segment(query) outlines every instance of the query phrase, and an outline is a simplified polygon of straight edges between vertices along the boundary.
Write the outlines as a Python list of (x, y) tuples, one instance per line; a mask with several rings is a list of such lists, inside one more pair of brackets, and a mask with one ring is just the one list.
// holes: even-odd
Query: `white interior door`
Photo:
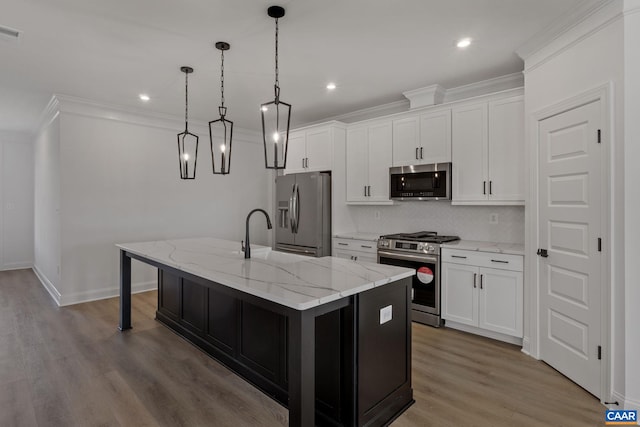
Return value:
[(539, 247), (548, 251), (548, 257), (539, 257), (540, 307), (540, 353), (542, 359), (591, 393), (599, 397), (601, 393), (601, 362), (598, 357), (601, 343), (601, 286), (602, 254), (599, 250), (599, 238), (601, 234), (601, 146), (598, 142), (598, 130), (600, 126), (600, 101), (596, 101), (546, 119), (539, 122)]

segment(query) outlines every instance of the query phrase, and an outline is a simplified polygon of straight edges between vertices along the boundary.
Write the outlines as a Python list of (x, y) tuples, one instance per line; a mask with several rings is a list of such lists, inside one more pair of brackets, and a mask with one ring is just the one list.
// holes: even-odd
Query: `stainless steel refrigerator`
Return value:
[(318, 257), (331, 255), (331, 178), (329, 173), (321, 172), (282, 175), (276, 178), (276, 215), (275, 250)]

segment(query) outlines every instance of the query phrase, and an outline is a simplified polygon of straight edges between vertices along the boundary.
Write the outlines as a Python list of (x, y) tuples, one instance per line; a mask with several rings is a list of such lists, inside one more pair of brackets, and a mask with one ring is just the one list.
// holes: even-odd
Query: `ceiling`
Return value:
[[(274, 3), (286, 8), (286, 16), (280, 20), (280, 68), (281, 100), (292, 104), (292, 121), (298, 125), (404, 99), (401, 92), (436, 84), (449, 88), (521, 71), (524, 67), (514, 50), (586, 0), (280, 0), (225, 0), (0, 0), (0, 25), (22, 31), (17, 42), (0, 36), (0, 130), (35, 131), (39, 117), (53, 93), (179, 116), (184, 115), (184, 76), (179, 67), (186, 64), (196, 69), (189, 79), (191, 119), (215, 120), (219, 103), (220, 53), (213, 46), (216, 41), (228, 41), (232, 47), (225, 55), (225, 94), (228, 118), (246, 130), (260, 128), (259, 104), (272, 100), (274, 72), (274, 20), (266, 15), (266, 8)], [(463, 51), (454, 45), (460, 37), (471, 37), (474, 43)], [(144, 104), (137, 98), (140, 93), (147, 93), (152, 99)], [(328, 92), (325, 85), (334, 81), (338, 89)]]

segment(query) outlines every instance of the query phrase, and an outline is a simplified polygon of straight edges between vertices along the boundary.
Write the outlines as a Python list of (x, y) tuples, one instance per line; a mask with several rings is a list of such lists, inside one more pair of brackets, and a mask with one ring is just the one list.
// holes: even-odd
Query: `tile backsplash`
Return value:
[[(348, 210), (359, 232), (382, 234), (402, 232), (435, 231), (443, 235), (458, 235), (461, 239), (513, 243), (524, 243), (524, 206), (452, 206), (449, 202), (439, 201), (432, 202), (399, 202), (392, 206), (349, 206)], [(497, 220), (497, 224), (490, 222)]]

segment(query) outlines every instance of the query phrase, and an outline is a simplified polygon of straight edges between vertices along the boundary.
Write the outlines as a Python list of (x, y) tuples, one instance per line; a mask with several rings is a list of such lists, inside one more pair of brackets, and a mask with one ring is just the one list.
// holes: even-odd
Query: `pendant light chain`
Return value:
[(188, 130), (188, 74), (189, 73), (185, 72), (185, 132), (189, 131)]
[(224, 94), (224, 50), (221, 49), (221, 80), (220, 78), (221, 84), (221, 107), (224, 108), (225, 99)]
[(278, 22), (278, 17), (275, 20), (275, 83), (274, 88), (276, 105), (279, 101), (279, 94), (280, 90), (279, 83), (279, 78), (278, 55), (278, 37), (279, 33)]

